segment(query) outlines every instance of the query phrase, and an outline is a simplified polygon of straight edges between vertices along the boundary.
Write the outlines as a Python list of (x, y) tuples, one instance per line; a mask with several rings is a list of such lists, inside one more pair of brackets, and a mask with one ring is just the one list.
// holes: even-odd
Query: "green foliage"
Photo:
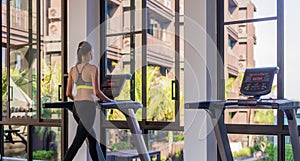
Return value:
[(286, 144), (285, 147), (285, 161), (293, 161), (294, 160), (293, 157), (292, 145), (290, 144)]
[[(145, 105), (147, 109), (147, 120), (156, 121), (174, 121), (175, 117), (175, 101), (171, 100), (172, 95), (171, 84), (173, 79), (163, 76), (159, 74), (160, 69), (159, 67), (147, 66), (147, 84), (146, 88), (147, 94), (147, 105)], [(138, 70), (134, 73), (135, 81), (135, 90), (134, 88), (135, 96), (135, 101), (142, 102), (142, 70)], [(130, 99), (130, 85), (127, 81), (120, 95), (120, 96), (115, 99), (123, 100)], [(109, 115), (109, 119), (114, 120), (120, 120), (120, 119), (124, 120), (125, 118), (123, 114), (116, 110), (115, 110)], [(137, 110), (137, 117), (139, 121), (142, 115), (142, 110)], [(183, 103), (183, 95), (181, 92), (180, 97), (181, 102)], [(123, 73), (130, 73), (127, 71), (123, 71)]]
[[(55, 161), (55, 157), (54, 152), (53, 150), (35, 150), (37, 151), (33, 151), (33, 159), (36, 160), (51, 161)], [(24, 156), (24, 158), (28, 158), (28, 154), (26, 153)]]
[(272, 143), (267, 143), (266, 153), (268, 158), (268, 161), (277, 161), (277, 146), (273, 146), (275, 145)]
[(225, 99), (228, 99), (228, 93), (231, 92), (232, 92), (234, 86), (235, 78), (231, 77), (225, 80)]
[(115, 143), (114, 143), (111, 145), (112, 149), (112, 151), (116, 151), (124, 149), (129, 149), (133, 147), (133, 145), (127, 142), (123, 141)]
[(237, 152), (233, 152), (233, 157), (238, 157), (247, 156), (251, 156), (253, 152), (253, 149), (250, 147), (245, 147), (241, 149), (241, 150)]
[(33, 151), (33, 159), (39, 160), (54, 161), (55, 159), (54, 151), (50, 150), (49, 151), (45, 150), (36, 150), (38, 151)]
[(161, 161), (166, 161), (168, 159), (166, 157), (162, 156), (161, 159)]
[(2, 110), (6, 110), (6, 101), (7, 91), (7, 83), (6, 74), (6, 70), (4, 69), (2, 69), (2, 107), (5, 108), (5, 109)]
[(256, 110), (254, 114), (254, 121), (258, 123), (273, 123), (274, 121), (274, 110), (270, 109), (264, 109), (262, 110)]

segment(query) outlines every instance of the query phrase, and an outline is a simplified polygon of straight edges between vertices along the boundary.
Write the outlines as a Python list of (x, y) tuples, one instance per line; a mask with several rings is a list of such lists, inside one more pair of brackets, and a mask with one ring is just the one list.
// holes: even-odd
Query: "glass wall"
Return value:
[[(156, 129), (173, 130), (178, 131), (183, 130), (183, 84), (184, 62), (183, 50), (184, 52), (183, 29), (184, 22), (183, 17), (183, 1), (161, 0), (132, 0), (112, 1), (107, 1), (106, 26), (107, 68), (106, 70), (107, 74), (115, 74), (128, 73), (132, 74), (131, 80), (127, 81), (120, 95), (114, 99), (119, 100), (128, 100), (130, 99), (143, 104), (144, 108), (137, 110), (136, 114), (137, 118), (143, 126), (141, 126), (144, 133), (148, 134), (146, 138), (146, 142), (151, 140), (150, 136), (151, 130)], [(114, 122), (112, 126), (107, 123), (107, 128), (121, 127), (120, 128), (128, 127), (125, 121), (125, 117), (119, 110), (109, 110), (107, 113), (107, 118), (110, 122)], [(122, 132), (119, 130), (112, 130), (114, 136), (120, 137)], [(121, 140), (115, 138), (110, 144), (117, 144), (117, 140)], [(112, 134), (110, 133), (105, 140), (109, 140)], [(153, 133), (153, 137), (158, 136), (157, 132)], [(168, 154), (163, 154), (165, 158)]]
[[(2, 102), (1, 110), (2, 115), (0, 123), (3, 128), (1, 132), (1, 155), (2, 159), (24, 158), (29, 160), (36, 159), (46, 159), (42, 156), (46, 153), (55, 157), (48, 159), (60, 160), (65, 146), (61, 145), (63, 121), (63, 113), (61, 109), (54, 110), (43, 108), (44, 102), (57, 102), (63, 100), (62, 77), (63, 73), (62, 66), (62, 56), (63, 51), (62, 42), (64, 38), (62, 34), (63, 22), (63, 0), (2, 0), (1, 6), (2, 20), (2, 31), (1, 35), (2, 43), (1, 57), (2, 65)], [(53, 148), (53, 153), (47, 153)]]
[(277, 136), (267, 135), (249, 135), (235, 134), (231, 134), (227, 136), (229, 137), (229, 139), (233, 141), (230, 144), (231, 149), (235, 160), (277, 160), (277, 151), (278, 147), (277, 140)]
[(2, 156), (1, 156), (5, 161), (5, 159), (9, 160), (15, 160), (23, 158), (26, 159), (28, 158), (27, 147), (28, 140), (27, 136), (28, 134), (28, 130), (27, 126), (9, 125), (5, 126), (4, 127), (5, 132), (4, 137), (4, 148), (3, 146), (4, 152)]
[[(291, 82), (295, 80), (291, 73), (295, 65), (291, 62), (296, 61), (295, 54), (287, 54), (293, 52), (292, 41), (295, 37), (293, 33), (293, 38), (288, 38), (285, 33), (292, 33), (286, 29), (287, 23), (285, 18), (289, 19), (293, 16), (285, 16), (289, 13), (292, 14), (292, 9), (296, 2), (288, 2), (280, 0), (271, 0), (261, 1), (257, 0), (245, 1), (228, 0), (224, 2), (224, 21), (222, 24), (224, 27), (224, 65), (225, 87), (225, 99), (245, 99), (246, 97), (242, 95), (239, 90), (245, 68), (276, 66), (280, 67), (278, 75), (274, 79), (272, 90), (270, 94), (262, 97), (267, 99), (272, 98), (277, 99), (286, 98), (296, 100), (297, 96), (292, 94), (295, 89)], [(282, 134), (288, 134), (286, 128), (287, 122), (282, 111), (270, 109), (236, 108), (236, 109), (225, 110), (225, 120), (229, 133), (235, 133), (229, 135), (230, 146), (237, 151), (245, 152), (245, 148), (253, 146), (249, 143), (253, 142), (253, 136), (248, 134), (258, 133), (263, 135), (258, 138), (264, 138), (276, 134), (272, 140), (268, 139), (264, 141), (267, 149), (270, 144), (270, 149), (275, 153), (267, 155), (267, 150), (261, 154), (265, 155), (265, 159), (284, 160), (291, 160), (289, 153), (291, 153), (289, 148), (291, 145), (287, 142), (287, 138)], [(291, 26), (295, 27), (297, 23), (290, 21)], [(286, 146), (279, 146), (284, 142)], [(274, 129), (279, 129), (276, 133)], [(236, 152), (232, 152), (236, 156)], [(238, 130), (236, 128), (245, 130)]]
[[(296, 77), (297, 75), (298, 57), (299, 59), (298, 52), (298, 48), (299, 36), (297, 32), (295, 32), (296, 30), (300, 25), (299, 21), (295, 20), (293, 17), (295, 13), (296, 11), (297, 13), (297, 9), (295, 6), (300, 2), (292, 0), (285, 3), (285, 34), (285, 43), (284, 45), (286, 53), (285, 65), (286, 69), (285, 76), (285, 93), (287, 98), (294, 100), (300, 100), (300, 96), (298, 93), (299, 86), (298, 82), (300, 77)], [(298, 126), (300, 124), (299, 119), (300, 118), (297, 118), (297, 122)], [(299, 114), (299, 111), (296, 113)]]

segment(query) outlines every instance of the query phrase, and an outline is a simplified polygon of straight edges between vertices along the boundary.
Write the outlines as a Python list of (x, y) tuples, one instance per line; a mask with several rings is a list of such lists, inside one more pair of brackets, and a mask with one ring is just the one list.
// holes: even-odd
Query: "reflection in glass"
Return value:
[(4, 156), (3, 154), (4, 160), (18, 160), (18, 158), (26, 159), (28, 155), (27, 154), (26, 149), (27, 151), (27, 140), (28, 130), (26, 126), (9, 125), (5, 125), (4, 128)]
[[(35, 117), (36, 106), (37, 82), (36, 77), (37, 79), (36, 60), (36, 45), (25, 46), (20, 48), (16, 47), (11, 47), (10, 52), (10, 77), (9, 81), (10, 85), (9, 90), (10, 102), (11, 118), (31, 118)], [(18, 63), (18, 57), (20, 61)]]
[(5, 63), (6, 49), (7, 48), (2, 47), (2, 70), (1, 68), (2, 72), (2, 77), (1, 75), (2, 79), (2, 120), (8, 117), (7, 102), (7, 96), (8, 92), (6, 75), (7, 73), (7, 64)]
[(32, 137), (33, 155), (33, 159), (36, 160), (47, 160), (52, 161), (57, 160), (61, 160), (61, 128), (57, 127), (34, 126), (32, 129)]
[(10, 29), (10, 45), (9, 62), (8, 66), (10, 74), (8, 92), (11, 114), (10, 118), (32, 118), (37, 116), (35, 112), (37, 107), (36, 103), (37, 101), (37, 60), (36, 62), (37, 54), (37, 47), (36, 43), (37, 33), (37, 1), (35, 0), (30, 1), (24, 0), (20, 0), (18, 1), (10, 1)]
[(159, 152), (161, 157), (161, 160), (183, 160), (183, 155), (184, 139), (184, 135), (182, 131), (154, 131), (150, 130), (148, 135), (149, 137), (149, 150), (152, 151)]
[[(225, 92), (225, 99), (244, 99), (247, 97), (240, 95), (240, 87), (244, 72), (246, 68), (276, 66), (277, 49), (276, 34), (276, 21), (268, 21), (264, 22), (240, 24), (228, 25), (224, 26), (224, 60)], [(238, 108), (236, 109), (227, 109), (224, 114), (226, 123), (235, 124), (249, 124), (272, 125), (277, 124), (277, 110), (263, 109), (258, 110), (256, 109)], [(276, 90), (277, 82), (275, 76), (271, 94), (261, 97), (265, 98), (276, 98), (277, 96)]]
[[(178, 153), (182, 152), (183, 144), (183, 134), (182, 132), (169, 132), (170, 135), (168, 135), (168, 132), (158, 131), (150, 131), (149, 135), (149, 152), (151, 160), (166, 160), (167, 157), (169, 157), (169, 151), (175, 158), (175, 154), (177, 158)], [(107, 160), (111, 160), (113, 155), (116, 155), (116, 160), (121, 159), (126, 159), (138, 157), (134, 143), (133, 137), (129, 131), (130, 130), (110, 129), (108, 130), (107, 131), (107, 145), (108, 149), (107, 156)], [(171, 136), (171, 133), (174, 134), (172, 138), (172, 139), (167, 138)]]
[(291, 143), (290, 136), (285, 136), (285, 150), (284, 148), (285, 153), (284, 155), (285, 157), (285, 161), (292, 161), (294, 160), (293, 155), (292, 145)]
[(276, 125), (277, 123), (277, 110), (269, 109), (246, 109), (248, 108), (242, 109), (238, 108), (234, 109), (230, 108), (231, 109), (225, 109), (224, 114), (224, 119), (226, 124), (238, 124), (265, 125)]
[[(132, 152), (135, 148), (134, 145), (130, 131), (131, 130), (110, 129), (108, 130), (106, 136), (108, 137), (106, 138), (107, 142), (106, 147), (111, 147), (109, 148), (108, 149), (107, 156), (110, 157), (110, 154), (118, 151), (124, 153), (124, 154)], [(106, 159), (109, 160), (109, 158)]]
[(277, 160), (277, 147), (278, 149), (277, 140), (277, 136), (259, 135), (236, 134), (229, 134), (228, 136), (232, 153), (235, 160), (241, 160), (241, 161), (250, 159), (253, 160), (258, 160), (262, 159), (271, 160)]
[[(135, 79), (133, 87), (130, 85), (131, 81), (127, 80), (119, 96), (114, 99), (117, 100), (128, 100), (132, 99), (137, 102), (142, 102), (142, 96), (141, 92), (142, 88), (141, 65), (141, 34), (136, 34), (132, 36), (134, 37), (134, 42), (130, 44), (130, 39), (129, 35), (127, 36), (117, 36), (107, 37), (107, 47), (108, 51), (107, 58), (107, 63), (108, 67), (107, 72), (109, 74), (122, 74), (131, 73), (132, 75), (131, 80)], [(118, 110), (109, 110), (112, 112), (108, 112), (108, 118), (111, 120), (124, 120), (125, 116)], [(142, 119), (141, 110), (137, 110), (137, 119), (140, 120)], [(135, 90), (131, 90), (131, 88), (134, 89)], [(134, 46), (130, 45), (134, 44)]]
[[(48, 102), (59, 102), (62, 97), (63, 93), (61, 93), (62, 89), (61, 84), (62, 86), (61, 80), (62, 76), (61, 61), (61, 19), (61, 1), (52, 0), (48, 3), (52, 5), (51, 6), (47, 4), (45, 7), (43, 3), (41, 3), (41, 7), (45, 13), (41, 14), (41, 17), (43, 21), (47, 27), (41, 26), (41, 30), (43, 35), (42, 43), (41, 56), (41, 99), (41, 104)], [(41, 108), (41, 119), (59, 119), (61, 116), (61, 109), (47, 109)]]
[[(140, 0), (135, 0), (135, 2), (134, 6), (132, 6), (135, 10), (131, 10), (131, 1), (129, 0), (124, 0), (120, 1), (108, 1), (107, 4), (107, 13), (106, 17), (107, 19), (106, 23), (107, 34), (118, 34), (126, 32), (141, 31), (142, 29), (141, 25), (142, 23), (142, 14), (141, 5), (142, 1)], [(132, 21), (131, 19), (132, 16)]]
[(226, 22), (242, 20), (247, 20), (259, 18), (272, 17), (276, 17), (277, 15), (277, 1), (275, 0), (248, 0), (244, 1), (238, 0), (225, 0), (224, 3), (224, 21)]
[[(175, 16), (174, 11), (175, 1), (171, 1), (161, 4), (168, 4), (168, 6), (162, 6), (162, 11), (158, 6), (162, 5), (156, 1), (147, 1), (148, 13), (147, 18), (147, 53), (145, 53), (147, 58), (147, 85), (146, 89), (147, 93), (147, 121), (175, 121), (175, 100), (172, 99), (176, 92), (174, 87), (175, 85), (171, 82), (176, 79), (175, 74), (175, 53), (176, 55), (175, 46)], [(164, 14), (165, 12), (171, 14)]]

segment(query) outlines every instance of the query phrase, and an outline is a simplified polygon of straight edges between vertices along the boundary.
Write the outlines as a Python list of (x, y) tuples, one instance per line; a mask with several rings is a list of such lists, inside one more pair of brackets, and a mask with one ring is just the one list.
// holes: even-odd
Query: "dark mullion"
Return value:
[(106, 23), (107, 5), (107, 1), (105, 0), (100, 0), (100, 36), (100, 66), (99, 64), (100, 68), (100, 83), (102, 83), (103, 82), (107, 72), (107, 46), (106, 37), (107, 31), (106, 27), (107, 21)]
[(224, 22), (224, 25), (230, 25), (237, 24), (248, 23), (261, 22), (266, 21), (275, 20), (278, 18), (276, 17), (264, 17), (266, 18), (262, 18), (250, 19), (244, 20), (230, 21)]
[(11, 120), (4, 121), (0, 121), (0, 125), (16, 125), (25, 126), (29, 125), (38, 126), (51, 126), (60, 127), (61, 125), (61, 123), (51, 122), (37, 122), (33, 120), (29, 121), (23, 120), (25, 121), (16, 121), (16, 119), (9, 119)]
[(285, 157), (285, 148), (282, 147), (285, 147), (285, 135), (278, 135), (278, 139), (277, 141), (278, 147), (277, 152), (278, 156), (277, 157), (278, 161), (284, 161)]
[(277, 64), (280, 69), (278, 74), (277, 77), (277, 96), (279, 99), (283, 99), (284, 97), (284, 0), (277, 0)]
[[(33, 7), (32, 2), (35, 0), (28, 0), (28, 44), (29, 46), (28, 51), (32, 54), (34, 54), (33, 49)], [(29, 82), (31, 82), (31, 88), (35, 88), (33, 86), (33, 69), (29, 67), (28, 68), (28, 74)], [(34, 99), (32, 89), (30, 93), (29, 91), (29, 96)], [(38, 113), (38, 107), (39, 109), (38, 101), (36, 103), (37, 115)], [(36, 55), (38, 55), (39, 51), (36, 51)], [(38, 114), (36, 119), (40, 119), (39, 118)], [(38, 91), (39, 89), (39, 87), (35, 87), (37, 88)], [(36, 74), (36, 79), (37, 79), (37, 75)], [(38, 80), (35, 81), (39, 82), (38, 81)], [(38, 98), (36, 99), (37, 101), (38, 99)]]
[[(285, 95), (284, 92), (284, 45), (284, 0), (277, 0), (277, 65), (280, 69), (278, 74), (277, 77), (277, 98), (279, 99), (283, 99)], [(285, 149), (284, 136), (277, 136), (281, 139), (278, 139), (278, 144), (281, 144), (281, 146), (278, 146), (278, 159), (284, 161), (285, 157), (284, 152), (285, 154)], [(284, 116), (283, 112), (278, 112), (278, 126), (284, 127)]]
[[(145, 107), (147, 104), (147, 20), (148, 16), (147, 9), (147, 0), (142, 0), (142, 103)], [(142, 109), (142, 127), (146, 125), (147, 119), (147, 111), (146, 109)]]
[[(134, 74), (135, 72), (135, 60), (136, 62), (135, 55), (135, 51), (136, 53), (135, 46), (135, 12), (135, 8), (136, 10), (135, 4), (135, 0), (131, 0), (130, 3), (130, 73)], [(131, 80), (130, 85), (130, 96), (131, 100), (135, 100), (135, 75), (134, 75)]]
[[(61, 96), (62, 94), (62, 101), (67, 101), (66, 92), (68, 73), (68, 54), (67, 42), (68, 42), (67, 38), (68, 34), (67, 29), (68, 28), (67, 23), (68, 8), (67, 6), (68, 0), (61, 0), (61, 14), (62, 12), (61, 19), (61, 24), (62, 22), (61, 29), (61, 46), (62, 50), (61, 57), (61, 62), (64, 62), (61, 64), (62, 72), (62, 77), (61, 82), (63, 86)], [(65, 109), (61, 109), (62, 115), (61, 120), (62, 118), (61, 131), (62, 131), (61, 136), (61, 156), (63, 157), (68, 147), (68, 111)]]
[(37, 92), (37, 104), (36, 102), (37, 108), (37, 121), (39, 122), (41, 119), (41, 107), (42, 109), (41, 102), (41, 35), (40, 37), (41, 33), (41, 11), (40, 11), (41, 9), (40, 4), (41, 6), (40, 0), (38, 0), (36, 1), (37, 5), (36, 7), (37, 11), (37, 34), (36, 32), (37, 38), (37, 52), (36, 50), (37, 58)]
[(32, 143), (33, 139), (32, 131), (33, 127), (32, 125), (28, 125), (27, 127), (28, 131), (27, 138), (27, 151), (28, 161), (32, 161), (33, 159), (33, 147)]
[(175, 0), (175, 96), (176, 94), (175, 99), (175, 123), (178, 125), (176, 126), (180, 126), (180, 53), (181, 55), (180, 50), (180, 13), (180, 0)]
[(7, 119), (10, 119), (11, 112), (10, 111), (10, 99), (11, 92), (9, 86), (10, 88), (10, 79), (9, 81), (10, 75), (10, 25), (10, 0), (6, 0), (6, 18), (6, 29), (7, 35), (6, 52), (6, 63), (7, 77), (7, 104), (6, 104), (8, 115), (7, 114)]
[(225, 98), (225, 91), (224, 72), (224, 1), (222, 0), (218, 0), (217, 3), (217, 47), (218, 51), (217, 58), (217, 99), (222, 100), (226, 99)]
[[(277, 124), (278, 128), (282, 130), (282, 131), (286, 131), (286, 135), (290, 135), (289, 134), (288, 128), (285, 127), (288, 125), (284, 125), (284, 112), (280, 110), (277, 110)], [(278, 141), (277, 139), (278, 147), (277, 151), (278, 157), (278, 161), (284, 161), (284, 136), (280, 135), (278, 135)], [(278, 91), (277, 92), (278, 94)], [(299, 128), (298, 129), (299, 131)]]
[[(107, 51), (106, 33), (107, 35), (106, 25), (107, 3), (107, 1), (105, 0), (100, 0), (99, 6), (100, 12), (100, 66), (100, 75), (99, 73), (100, 79), (99, 78), (101, 84), (105, 79), (104, 79), (106, 75), (107, 69), (107, 54), (106, 49)], [(106, 159), (107, 148), (106, 145), (106, 128), (100, 126), (100, 141), (101, 149), (103, 153), (104, 158)], [(106, 116), (106, 110), (105, 109), (101, 109), (100, 116), (100, 125), (102, 125), (105, 120)]]
[[(278, 128), (278, 125), (254, 125), (236, 124), (226, 124), (227, 131), (228, 133), (237, 134), (249, 134), (272, 135), (276, 135), (285, 134), (285, 135), (289, 134), (289, 133), (288, 129), (282, 129)], [(241, 130), (242, 129), (244, 130)]]

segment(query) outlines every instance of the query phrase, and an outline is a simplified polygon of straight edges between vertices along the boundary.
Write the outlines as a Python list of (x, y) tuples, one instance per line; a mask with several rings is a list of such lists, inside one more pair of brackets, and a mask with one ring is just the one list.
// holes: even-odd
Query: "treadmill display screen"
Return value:
[(269, 67), (267, 68), (250, 68), (246, 69), (242, 83), (241, 89), (241, 93), (245, 95), (246, 96), (259, 96), (268, 94), (271, 92), (274, 76), (277, 72), (278, 71), (278, 67)]
[(131, 74), (114, 74), (110, 75), (106, 75), (103, 82), (101, 84), (101, 89), (104, 94), (110, 98), (114, 98), (118, 96), (119, 96), (126, 80), (130, 80), (131, 76)]

